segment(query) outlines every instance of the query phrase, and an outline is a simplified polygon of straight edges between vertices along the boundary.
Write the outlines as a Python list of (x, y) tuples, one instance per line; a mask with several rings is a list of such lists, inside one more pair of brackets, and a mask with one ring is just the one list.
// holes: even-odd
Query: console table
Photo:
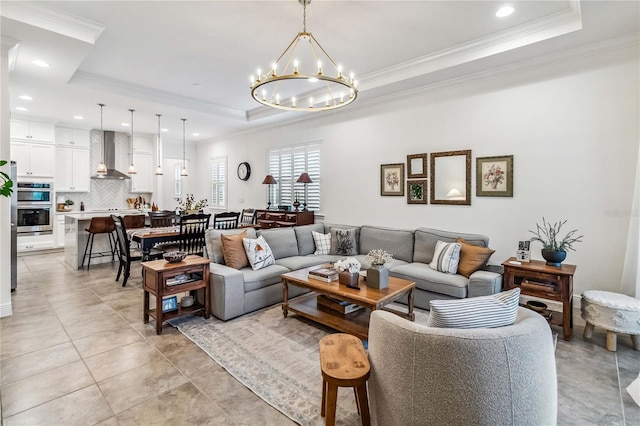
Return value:
[(562, 302), (562, 318), (558, 319), (552, 316), (549, 322), (553, 325), (562, 326), (564, 339), (568, 341), (572, 337), (573, 317), (572, 313), (573, 307), (573, 276), (576, 269), (576, 265), (563, 264), (559, 267), (549, 266), (543, 261), (533, 260), (529, 262), (523, 262), (516, 264), (509, 262), (518, 262), (514, 256), (502, 263), (504, 270), (504, 290), (509, 290), (519, 286), (522, 295), (526, 295), (548, 300)]
[(313, 211), (297, 211), (275, 210), (257, 210), (256, 215), (256, 222), (262, 228), (286, 227), (313, 224), (315, 220)]

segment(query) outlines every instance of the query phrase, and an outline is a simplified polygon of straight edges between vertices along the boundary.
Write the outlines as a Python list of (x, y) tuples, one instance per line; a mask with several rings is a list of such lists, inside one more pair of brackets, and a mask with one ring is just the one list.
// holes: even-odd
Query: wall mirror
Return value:
[(471, 150), (460, 150), (458, 151), (452, 151), (435, 153), (431, 153), (430, 158), (430, 204), (471, 205)]

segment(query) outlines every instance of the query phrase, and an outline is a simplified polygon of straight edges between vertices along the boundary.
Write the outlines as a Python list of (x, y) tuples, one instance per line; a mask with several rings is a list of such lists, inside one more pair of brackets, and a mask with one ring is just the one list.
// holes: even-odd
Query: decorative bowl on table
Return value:
[(546, 310), (547, 309), (547, 305), (545, 303), (537, 301), (531, 300), (526, 303), (526, 306), (531, 309), (537, 312), (542, 312)]
[(176, 251), (170, 251), (172, 252), (167, 252), (163, 254), (163, 258), (168, 262), (171, 263), (175, 263), (180, 262), (186, 258), (187, 254), (186, 252)]

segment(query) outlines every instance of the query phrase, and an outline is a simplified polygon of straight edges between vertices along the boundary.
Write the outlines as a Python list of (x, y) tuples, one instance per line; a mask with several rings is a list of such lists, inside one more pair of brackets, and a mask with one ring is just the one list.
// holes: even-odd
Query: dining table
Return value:
[(132, 241), (139, 243), (142, 251), (142, 261), (146, 261), (150, 260), (150, 253), (152, 248), (157, 244), (163, 242), (171, 242), (179, 240), (180, 232), (180, 226), (172, 226), (170, 227), (161, 227), (151, 228), (147, 227), (143, 228), (135, 228), (126, 230), (128, 238)]

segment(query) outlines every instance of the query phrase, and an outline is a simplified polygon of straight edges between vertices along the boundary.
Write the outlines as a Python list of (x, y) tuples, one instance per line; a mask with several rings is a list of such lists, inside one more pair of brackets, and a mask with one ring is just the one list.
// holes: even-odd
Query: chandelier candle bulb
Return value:
[(263, 89), (262, 94), (262, 100), (265, 101), (266, 101), (266, 90)]
[(296, 105), (296, 98), (294, 97), (290, 98), (292, 99), (292, 107), (294, 107), (295, 109)]
[(280, 103), (280, 96), (278, 93), (276, 96), (276, 105), (279, 105)]
[(298, 68), (299, 66), (299, 62), (298, 60), (294, 60), (294, 65), (293, 74), (298, 74), (299, 72)]
[(309, 99), (309, 107), (312, 108), (313, 108), (313, 99), (311, 96)]
[(320, 61), (319, 60), (317, 64), (318, 68), (318, 73), (316, 74), (321, 75), (322, 75), (322, 62)]

